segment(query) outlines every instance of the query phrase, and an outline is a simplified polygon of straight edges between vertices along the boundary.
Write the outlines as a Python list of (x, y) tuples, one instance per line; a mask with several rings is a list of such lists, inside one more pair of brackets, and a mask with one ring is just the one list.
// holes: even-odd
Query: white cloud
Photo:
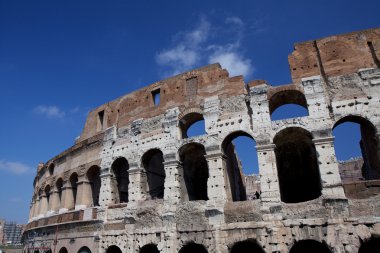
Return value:
[(9, 172), (19, 175), (31, 173), (33, 172), (32, 168), (27, 165), (20, 162), (15, 162), (0, 160), (0, 170), (8, 171)]
[(60, 107), (54, 106), (49, 106), (41, 105), (34, 108), (33, 113), (34, 111), (34, 113), (46, 116), (48, 118), (61, 118), (65, 117), (66, 113), (59, 108)]
[[(176, 42), (172, 47), (163, 50), (156, 55), (156, 63), (165, 70), (165, 74), (170, 75), (174, 75), (204, 65), (219, 62), (222, 66), (228, 70), (231, 76), (242, 75), (249, 77), (253, 72), (253, 66), (251, 60), (245, 58), (240, 45), (244, 32), (244, 24), (243, 20), (235, 16), (225, 18), (224, 22), (229, 27), (222, 27), (212, 26), (210, 22), (204, 17), (198, 22), (198, 26), (192, 30), (177, 33), (174, 37)], [(230, 40), (229, 43), (219, 43), (228, 40)], [(214, 32), (222, 30), (227, 33)], [(211, 43), (211, 39), (218, 42)], [(213, 38), (210, 34), (215, 35)], [(231, 43), (231, 37), (233, 41)]]

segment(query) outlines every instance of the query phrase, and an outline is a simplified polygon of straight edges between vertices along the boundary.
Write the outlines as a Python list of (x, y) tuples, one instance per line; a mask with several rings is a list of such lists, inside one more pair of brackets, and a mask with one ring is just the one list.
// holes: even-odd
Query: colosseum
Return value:
[[(82, 133), (73, 146), (44, 163), (38, 165), (30, 211), (29, 223), (24, 233), (25, 252), (84, 253), (111, 253), (115, 252), (142, 253), (191, 253), (254, 253), (294, 253), (305, 252), (356, 253), (379, 252), (380, 243), (380, 27), (296, 44), (288, 58), (292, 80), (290, 85), (272, 86), (263, 80), (245, 82), (242, 76), (230, 77), (228, 72), (218, 64), (213, 64), (160, 81), (95, 108), (89, 113)], [(335, 154), (333, 129), (347, 121), (360, 124), (362, 158), (339, 163)], [(256, 142), (256, 148), (249, 151), (258, 155), (259, 173), (254, 177), (244, 176), (232, 141), (239, 136), (247, 136)], [(271, 116), (276, 109), (287, 104), (298, 104), (307, 110), (307, 116), (273, 120)], [(188, 137), (188, 130), (195, 122), (205, 121), (205, 134)]]

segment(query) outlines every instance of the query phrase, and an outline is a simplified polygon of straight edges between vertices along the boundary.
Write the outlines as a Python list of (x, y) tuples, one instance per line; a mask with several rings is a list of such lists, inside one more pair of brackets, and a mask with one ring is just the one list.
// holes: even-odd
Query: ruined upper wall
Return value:
[[(242, 75), (230, 78), (228, 72), (218, 64), (213, 64), (208, 66), (190, 71), (162, 81), (157, 82), (134, 92), (128, 94), (101, 106), (91, 111), (88, 116), (85, 126), (79, 141), (84, 140), (95, 135), (110, 126), (115, 125), (120, 128), (137, 119), (153, 117), (162, 114), (167, 110), (174, 107), (179, 107), (180, 110), (190, 107), (199, 107), (207, 97), (215, 96), (224, 97), (247, 93)], [(160, 92), (160, 103), (155, 106), (154, 99), (154, 94)], [(104, 110), (103, 120), (103, 124), (100, 122), (99, 113), (101, 114)]]
[(326, 77), (330, 77), (352, 73), (364, 68), (369, 68), (380, 67), (380, 28), (376, 28), (362, 31), (328, 37), (312, 41), (295, 44), (295, 48), (293, 52), (288, 58), (293, 82), (298, 82), (301, 78), (319, 75)]

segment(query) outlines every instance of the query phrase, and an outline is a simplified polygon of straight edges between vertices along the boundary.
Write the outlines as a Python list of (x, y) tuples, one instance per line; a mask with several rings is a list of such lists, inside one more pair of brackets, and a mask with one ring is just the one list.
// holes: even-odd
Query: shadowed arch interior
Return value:
[(283, 90), (277, 92), (273, 95), (271, 97), (269, 101), (269, 107), (270, 115), (272, 115), (275, 110), (280, 107), (287, 104), (293, 104), (301, 106), (307, 110), (308, 110), (307, 101), (303, 93), (297, 90)]
[(50, 202), (51, 189), (50, 185), (46, 185), (44, 191), (45, 191), (45, 195), (47, 200), (48, 208), (50, 204)]
[(178, 253), (208, 253), (208, 252), (205, 247), (201, 244), (193, 243), (195, 242), (191, 242), (185, 245), (180, 249)]
[(358, 253), (378, 253), (380, 248), (380, 238), (378, 237), (372, 237), (367, 241), (363, 242), (360, 247)]
[(205, 158), (206, 152), (204, 146), (200, 144), (196, 143), (189, 143), (182, 147), (179, 152), (181, 163), (182, 161), (184, 179), (185, 183), (186, 189), (183, 189), (183, 194), (184, 199), (193, 200), (208, 200), (207, 189), (207, 183), (209, 175), (208, 166), (207, 162)]
[(369, 180), (380, 179), (380, 161), (378, 149), (379, 141), (376, 135), (376, 129), (372, 123), (366, 119), (362, 117), (358, 116), (348, 116), (344, 117), (335, 123), (333, 130), (335, 133), (335, 128), (339, 126), (348, 122), (356, 123), (360, 125), (360, 131), (361, 139), (359, 143), (360, 149), (362, 154), (363, 162), (363, 166), (361, 170), (362, 175), (365, 180)]
[(121, 249), (118, 247), (114, 245), (109, 247), (108, 248), (106, 252), (107, 253), (122, 253)]
[(78, 175), (75, 173), (73, 173), (70, 177), (70, 179), (69, 179), (72, 192), (73, 196), (74, 208), (76, 203), (77, 197), (77, 191)]
[(92, 166), (87, 172), (87, 178), (89, 182), (91, 187), (92, 199), (93, 206), (99, 206), (99, 199), (101, 183), (100, 176), (100, 167), (95, 165), (96, 166)]
[(251, 239), (235, 243), (232, 248), (231, 247), (230, 253), (265, 253), (265, 252), (261, 247), (255, 240), (249, 240)]
[(59, 250), (59, 253), (68, 253), (67, 248), (63, 247)]
[[(198, 122), (204, 121), (203, 115), (199, 113), (195, 112), (191, 112), (193, 113), (189, 113), (182, 117), (179, 121), (179, 126), (181, 133), (182, 138), (186, 138), (191, 137), (193, 136), (189, 136), (188, 131), (191, 126)], [(201, 129), (199, 129), (204, 131), (197, 131), (200, 132), (196, 135), (200, 135), (205, 133), (205, 129)], [(203, 128), (204, 128), (204, 124), (203, 123)]]
[(54, 163), (51, 163), (48, 168), (49, 174), (50, 176), (54, 174), (54, 171), (55, 167)]
[(59, 178), (56, 182), (56, 186), (58, 194), (59, 200), (59, 205), (61, 202), (62, 198), (63, 182), (62, 178)]
[(139, 253), (159, 253), (159, 251), (156, 244), (148, 244), (144, 246), (139, 250)]
[(289, 253), (302, 253), (306, 252), (311, 253), (331, 253), (330, 249), (328, 248), (326, 244), (313, 240), (303, 240), (296, 242), (291, 249)]
[(288, 203), (296, 203), (315, 199), (321, 195), (321, 181), (320, 177), (317, 157), (315, 147), (313, 143), (311, 134), (302, 128), (292, 127), (283, 130), (276, 135), (274, 139), (276, 159), (281, 197), (282, 201)]
[(120, 157), (114, 161), (111, 167), (114, 177), (115, 175), (116, 182), (116, 186), (113, 188), (117, 189), (117, 194), (118, 194), (117, 198), (119, 202), (120, 203), (124, 203), (128, 202), (129, 197), (128, 194), (129, 178), (129, 174), (128, 172), (129, 166), (128, 162), (124, 157)]
[(87, 247), (85, 246), (81, 248), (78, 250), (78, 253), (91, 253), (91, 250)]
[(147, 185), (149, 196), (153, 199), (161, 199), (164, 197), (164, 193), (165, 173), (163, 162), (164, 162), (163, 153), (158, 149), (152, 149), (145, 153), (142, 158), (142, 163), (145, 170), (147, 176), (146, 181), (147, 179)]

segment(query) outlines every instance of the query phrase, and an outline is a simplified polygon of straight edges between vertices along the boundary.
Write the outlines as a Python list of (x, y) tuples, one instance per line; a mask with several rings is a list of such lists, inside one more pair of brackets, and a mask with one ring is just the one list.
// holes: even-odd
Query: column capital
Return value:
[(257, 152), (258, 151), (273, 151), (276, 147), (276, 145), (272, 143), (270, 144), (256, 145)]
[(181, 165), (182, 163), (180, 161), (176, 160), (170, 160), (168, 161), (164, 161), (163, 164), (165, 166), (172, 166)]
[(329, 136), (327, 137), (317, 138), (313, 138), (312, 140), (314, 144), (328, 144), (333, 142), (335, 138), (333, 136)]
[(209, 160), (209, 159), (213, 159), (218, 158), (226, 159), (227, 157), (224, 153), (220, 152), (216, 152), (218, 153), (212, 153), (204, 155), (205, 158)]

